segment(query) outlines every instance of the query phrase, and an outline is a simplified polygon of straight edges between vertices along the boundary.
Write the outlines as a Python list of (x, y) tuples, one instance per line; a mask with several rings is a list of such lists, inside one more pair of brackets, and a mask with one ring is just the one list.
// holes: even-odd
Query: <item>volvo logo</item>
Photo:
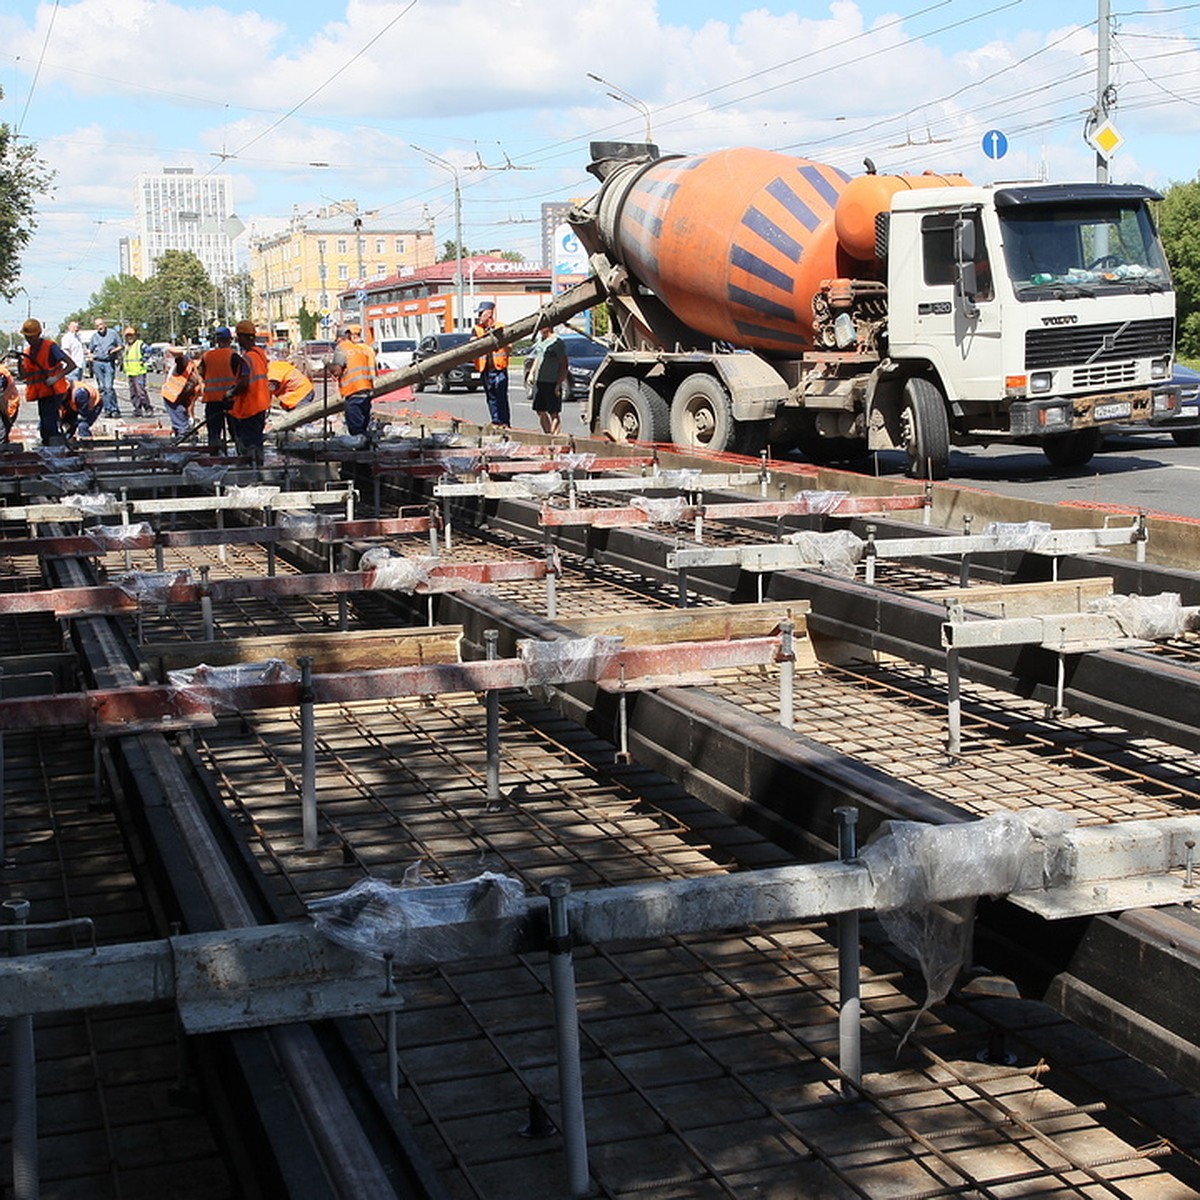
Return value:
[(1042, 316), (1043, 325), (1050, 326), (1062, 326), (1078, 323), (1078, 316), (1075, 314), (1055, 316)]

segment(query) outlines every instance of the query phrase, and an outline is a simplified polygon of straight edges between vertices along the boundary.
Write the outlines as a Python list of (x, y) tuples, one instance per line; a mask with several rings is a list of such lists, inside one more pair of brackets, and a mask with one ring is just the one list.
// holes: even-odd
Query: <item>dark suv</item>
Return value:
[[(428, 384), (433, 385), (439, 392), (448, 393), (456, 386), (471, 391), (477, 390), (480, 385), (480, 376), (471, 359), (439, 375), (416, 381), (413, 390), (420, 391)], [(420, 339), (412, 359), (413, 363), (418, 363), (435, 355), (460, 346), (472, 338), (468, 332), (451, 332), (428, 335)]]

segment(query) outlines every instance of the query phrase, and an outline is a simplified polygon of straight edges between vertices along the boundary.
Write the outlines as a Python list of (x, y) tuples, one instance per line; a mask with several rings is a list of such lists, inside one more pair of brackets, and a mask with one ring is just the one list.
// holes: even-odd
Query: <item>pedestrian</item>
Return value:
[(264, 436), (266, 417), (271, 404), (271, 395), (268, 379), (268, 362), (266, 353), (256, 342), (256, 328), (253, 321), (243, 319), (235, 326), (239, 361), (238, 378), (231, 392), (231, 403), (228, 417), (238, 453), (250, 458), (256, 466), (262, 466), (264, 459)]
[(62, 336), (60, 343), (62, 349), (76, 364), (75, 369), (67, 376), (73, 382), (83, 378), (87, 357), (87, 350), (79, 330), (80, 328), (78, 320), (71, 320), (68, 324), (66, 332)]
[(533, 353), (525, 362), (525, 383), (528, 391), (532, 386), (532, 409), (538, 416), (542, 431), (550, 435), (557, 435), (561, 429), (561, 408), (568, 389), (568, 358), (565, 344), (554, 326), (544, 326), (539, 330)]
[(103, 405), (103, 415), (117, 418), (121, 416), (114, 385), (115, 371), (122, 352), (122, 342), (115, 329), (109, 329), (105, 318), (101, 317), (95, 320), (95, 331), (88, 341), (88, 349), (96, 382), (99, 387)]
[(191, 423), (191, 412), (196, 397), (201, 393), (202, 381), (199, 371), (200, 364), (192, 360), (181, 347), (169, 346), (164, 350), (167, 372), (161, 388), (162, 400), (169, 419), (173, 436), (179, 437), (189, 431)]
[(93, 380), (80, 380), (72, 383), (69, 391), (63, 396), (59, 406), (58, 420), (61, 433), (67, 439), (91, 439), (92, 427), (102, 414), (102, 400), (98, 386)]
[(19, 412), (20, 392), (17, 382), (10, 370), (4, 363), (0, 362), (0, 424), (2, 424), (2, 436), (0, 436), (0, 444), (9, 444), (11, 432)]
[(285, 411), (290, 411), (311, 398), (314, 390), (311, 380), (291, 362), (282, 359), (269, 362), (268, 369), (268, 381), (272, 396)]
[(370, 423), (375, 370), (375, 351), (362, 341), (362, 325), (352, 324), (345, 329), (332, 357), (330, 371), (338, 380), (340, 394), (344, 402), (345, 431), (352, 436), (366, 434)]
[(40, 437), (44, 445), (63, 444), (58, 421), (61, 398), (72, 388), (67, 376), (77, 366), (56, 342), (43, 336), (41, 323), (35, 317), (25, 320), (21, 331), (28, 344), (18, 359), (18, 371), (26, 386), (25, 395), (27, 401), (36, 401), (38, 406)]
[(213, 338), (215, 346), (202, 354), (198, 364), (198, 372), (203, 384), (202, 398), (204, 405), (208, 452), (213, 455), (225, 454), (227, 419), (232, 391), (238, 380), (240, 368), (240, 358), (231, 345), (233, 334), (227, 326), (219, 326), (214, 331)]
[(147, 365), (145, 359), (144, 342), (138, 337), (134, 327), (128, 326), (123, 330), (124, 344), (124, 367), (127, 378), (134, 416), (152, 416), (153, 412), (147, 389)]
[[(508, 371), (509, 353), (507, 347), (498, 347), (477, 358), (474, 365), (480, 374), (492, 424), (507, 428), (511, 423), (508, 393)], [(495, 304), (491, 301), (483, 301), (478, 307), (473, 337), (478, 338), (499, 332), (503, 327), (495, 324)]]

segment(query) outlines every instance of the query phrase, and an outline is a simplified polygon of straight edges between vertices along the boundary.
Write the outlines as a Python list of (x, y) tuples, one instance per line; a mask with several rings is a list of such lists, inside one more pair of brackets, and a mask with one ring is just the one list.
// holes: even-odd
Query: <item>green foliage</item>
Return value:
[(17, 291), (22, 253), (37, 226), (34, 200), (40, 195), (50, 195), (55, 173), (37, 154), (35, 145), (26, 141), (18, 141), (7, 123), (0, 123), (0, 297), (11, 300)]
[[(171, 340), (186, 341), (195, 340), (213, 310), (214, 289), (206, 270), (197, 256), (193, 252), (168, 249), (158, 259), (155, 272), (148, 282), (152, 310), (150, 321), (169, 324)], [(185, 311), (180, 311), (180, 303), (188, 305)]]
[(1176, 293), (1178, 354), (1194, 358), (1200, 356), (1200, 181), (1172, 184), (1165, 193), (1157, 214), (1159, 226), (1171, 268)]
[(148, 336), (149, 331), (144, 327), (148, 321), (149, 305), (148, 283), (129, 275), (107, 276), (99, 290), (92, 295), (87, 306), (70, 314), (64, 322), (64, 329), (68, 320), (78, 320), (85, 333), (92, 327), (96, 318), (103, 317), (111, 324), (120, 329), (129, 324), (138, 329), (146, 340), (161, 340), (156, 337)]
[(300, 338), (303, 341), (315, 340), (317, 336), (316, 331), (320, 320), (319, 313), (311, 311), (307, 308), (307, 298), (303, 297), (301, 303), (300, 308), (297, 314)]

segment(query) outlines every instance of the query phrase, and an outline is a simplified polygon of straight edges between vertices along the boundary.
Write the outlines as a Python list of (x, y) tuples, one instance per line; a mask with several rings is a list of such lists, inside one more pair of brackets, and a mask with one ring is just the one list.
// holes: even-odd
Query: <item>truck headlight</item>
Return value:
[(1157, 359), (1150, 362), (1150, 376), (1152, 380), (1162, 380), (1168, 378), (1170, 373), (1168, 359)]
[(1065, 404), (1051, 405), (1039, 410), (1038, 415), (1039, 424), (1045, 427), (1052, 427), (1062, 425), (1070, 425), (1072, 420), (1071, 406)]
[(1031, 394), (1044, 394), (1051, 391), (1053, 383), (1053, 376), (1051, 372), (1045, 371), (1031, 373), (1029, 380), (1029, 390)]

